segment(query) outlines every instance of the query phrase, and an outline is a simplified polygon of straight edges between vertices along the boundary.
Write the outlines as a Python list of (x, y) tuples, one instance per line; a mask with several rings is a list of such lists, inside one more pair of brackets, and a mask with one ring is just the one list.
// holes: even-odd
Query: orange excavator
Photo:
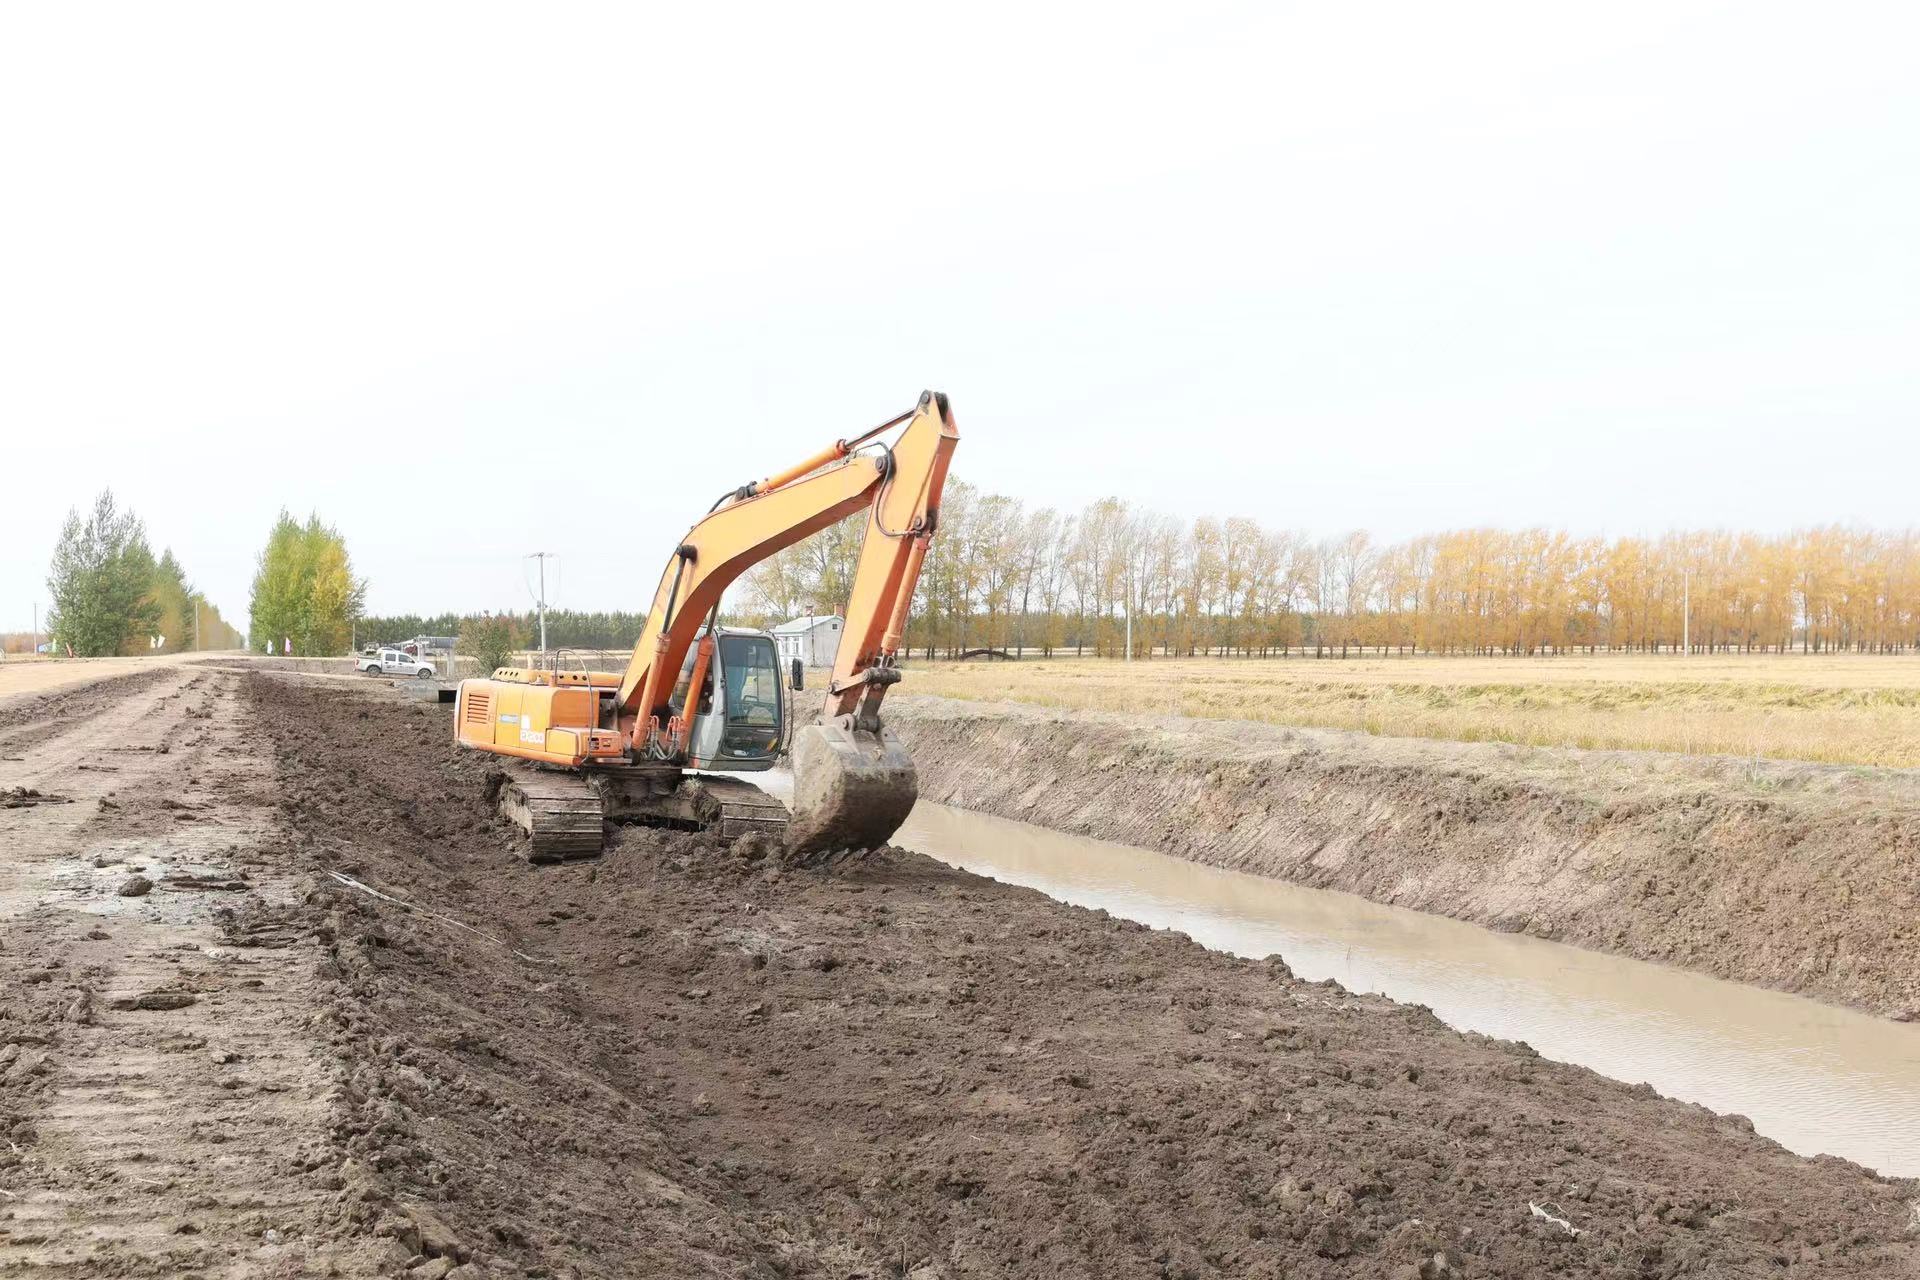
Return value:
[[(506, 758), (494, 781), (501, 812), (527, 834), (529, 859), (545, 861), (599, 854), (608, 821), (638, 821), (714, 831), (726, 839), (757, 831), (778, 838), (795, 855), (883, 845), (904, 820), (918, 795), (912, 759), (880, 719), (885, 692), (901, 678), (896, 658), (919, 573), (936, 528), (944, 479), (958, 437), (946, 395), (926, 392), (914, 409), (782, 471), (725, 493), (674, 549), (625, 672), (561, 670), (551, 661), (459, 683), (454, 729), (458, 744)], [(792, 734), (792, 810), (737, 775), (771, 769), (785, 743), (787, 686), (803, 687), (798, 662), (783, 682), (769, 634), (718, 625), (719, 604), (727, 587), (754, 564), (865, 507), (868, 519), (820, 717)]]

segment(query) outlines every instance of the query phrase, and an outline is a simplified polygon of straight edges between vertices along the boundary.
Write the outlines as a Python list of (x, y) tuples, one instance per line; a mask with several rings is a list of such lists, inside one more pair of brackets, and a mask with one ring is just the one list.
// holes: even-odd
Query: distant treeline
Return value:
[[(1184, 521), (1109, 497), (1071, 514), (980, 491), (956, 479), (947, 488), (907, 633), (907, 645), (930, 656), (984, 647), (1119, 654), (1129, 629), (1136, 654), (1342, 655), (1370, 651), (1522, 655), (1577, 650), (1672, 651), (1685, 639), (1697, 651), (1909, 652), (1920, 646), (1920, 533), (1826, 526), (1772, 536), (1721, 530), (1671, 532), (1657, 537), (1583, 538), (1552, 530), (1463, 529), (1382, 544), (1361, 530), (1328, 539), (1264, 527), (1249, 517)], [(838, 612), (846, 598), (865, 517), (856, 517), (780, 553), (748, 574), (744, 613), (779, 620), (805, 611)]]
[[(1382, 544), (1361, 530), (1328, 539), (1264, 527), (1248, 517), (1183, 521), (1109, 497), (1073, 514), (1025, 504), (950, 480), (907, 630), (906, 647), (928, 657), (980, 648), (1120, 655), (1130, 632), (1136, 655), (1344, 656), (1355, 653), (1528, 654), (1576, 651), (1675, 652), (1684, 640), (1698, 652), (1910, 652), (1920, 647), (1920, 533), (1826, 526), (1771, 536), (1720, 530), (1671, 532), (1657, 537), (1583, 538), (1552, 530), (1462, 529)], [(843, 613), (866, 521), (859, 514), (774, 555), (746, 574), (722, 617), (737, 624), (768, 626), (808, 613)], [(550, 611), (548, 641), (555, 648), (622, 649), (637, 640), (644, 614)], [(459, 616), (361, 619), (361, 641), (460, 633)], [(508, 612), (514, 634), (529, 645), (536, 633), (530, 614)]]
[[(629, 648), (637, 641), (645, 620), (645, 613), (550, 610), (546, 614), (548, 645), (554, 648), (587, 649), (610, 649)], [(360, 644), (404, 642), (417, 636), (461, 636), (473, 618), (482, 616), (510, 618), (525, 629), (528, 644), (537, 642), (538, 628), (533, 613), (504, 610), (490, 614), (390, 615), (360, 617), (355, 628)]]
[[(86, 517), (72, 509), (61, 530), (47, 577), (51, 603), (43, 638), (57, 650), (85, 657), (240, 648), (245, 640), (193, 586), (169, 549), (154, 557), (142, 521), (132, 512), (119, 509), (110, 491), (103, 491)], [(20, 648), (32, 647), (31, 637)]]

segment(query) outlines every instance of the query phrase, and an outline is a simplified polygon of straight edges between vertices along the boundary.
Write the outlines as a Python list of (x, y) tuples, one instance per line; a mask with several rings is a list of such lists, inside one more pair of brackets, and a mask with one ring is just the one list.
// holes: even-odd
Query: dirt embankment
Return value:
[(1920, 772), (1729, 759), (1400, 739), (1229, 722), (1058, 712), (1028, 705), (903, 698), (889, 701), (890, 721), (914, 752), (925, 798), (1192, 859), (1794, 992), (1898, 1017), (1920, 1014), (1920, 970), (1911, 963), (1920, 939)]
[[(372, 679), (358, 669), (356, 656), (316, 657), (241, 654), (237, 655), (219, 655), (194, 660), (218, 668), (237, 671), (289, 672), (299, 674), (354, 677)], [(477, 670), (474, 659), (465, 657), (449, 659), (443, 655), (427, 658), (444, 679), (454, 679), (486, 674)]]
[(356, 675), (356, 667), (352, 657), (307, 657), (250, 655), (224, 655), (206, 660), (206, 664), (229, 670), (268, 671), (333, 675)]
[(1920, 1260), (1912, 1229), (1915, 1188), (1831, 1159), (1801, 1160), (1728, 1118), (1443, 1026), (1425, 1011), (1294, 979), (1280, 960), (1246, 961), (893, 850), (804, 871), (686, 837), (633, 830), (598, 864), (527, 867), (481, 800), (483, 763), (450, 747), (446, 709), (403, 702), (377, 688), (248, 676), (253, 721), (272, 739), (288, 853), (315, 871), (307, 921), (325, 943), (326, 1001), (314, 1023), (343, 1067), (334, 1139), (346, 1229), (391, 1240), (392, 1267), (417, 1250), (457, 1276), (1022, 1277), (1465, 1277), (1892, 1274)]
[(123, 705), (134, 696), (180, 674), (169, 666), (155, 663), (132, 672), (56, 690), (18, 694), (0, 701), (0, 756), (17, 756), (31, 744), (42, 744), (62, 736), (94, 716), (115, 705)]
[(117, 676), (145, 671), (185, 661), (185, 654), (151, 654), (136, 657), (68, 658), (23, 658), (10, 656), (0, 661), (0, 705), (14, 698), (80, 685), (91, 685)]

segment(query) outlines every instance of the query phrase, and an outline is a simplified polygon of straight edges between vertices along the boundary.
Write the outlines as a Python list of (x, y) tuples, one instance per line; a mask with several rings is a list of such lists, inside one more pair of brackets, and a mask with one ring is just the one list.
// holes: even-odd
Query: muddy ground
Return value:
[[(952, 1277), (1900, 1275), (1920, 1262), (1912, 1184), (1785, 1152), (1744, 1124), (1496, 1042), (1450, 1032), (1424, 1011), (1293, 979), (1281, 961), (1249, 962), (893, 850), (799, 870), (764, 852), (633, 830), (598, 864), (529, 868), (484, 807), (483, 762), (451, 748), (448, 710), (349, 682), (211, 671), (164, 679), (111, 717), (101, 713), (0, 775), (71, 801), (0, 810), (6, 879), (0, 1010), (11, 1154), (0, 1158), (0, 1268), (80, 1275), (420, 1275)], [(142, 898), (117, 895), (135, 862), (155, 881)]]
[(1788, 991), (1911, 1021), (1920, 1011), (1920, 771), (1378, 737), (1247, 723), (1055, 711), (1030, 705), (902, 698), (889, 700), (890, 721), (915, 753), (925, 798), (1223, 866)]

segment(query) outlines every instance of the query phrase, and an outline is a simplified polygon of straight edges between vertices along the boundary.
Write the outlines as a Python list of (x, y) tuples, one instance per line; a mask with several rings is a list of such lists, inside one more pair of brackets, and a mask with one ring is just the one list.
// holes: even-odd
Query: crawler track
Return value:
[(490, 781), (502, 816), (525, 834), (527, 861), (541, 863), (599, 856), (604, 846), (606, 825), (602, 795), (584, 775), (540, 768), (511, 760)]
[(633, 823), (708, 832), (727, 842), (754, 833), (778, 842), (789, 821), (786, 807), (745, 779), (725, 775), (687, 774), (676, 768), (644, 768), (582, 772), (546, 768), (520, 761), (504, 760), (488, 781), (501, 815), (525, 836), (524, 850), (528, 862), (547, 863), (600, 856), (613, 823)]

